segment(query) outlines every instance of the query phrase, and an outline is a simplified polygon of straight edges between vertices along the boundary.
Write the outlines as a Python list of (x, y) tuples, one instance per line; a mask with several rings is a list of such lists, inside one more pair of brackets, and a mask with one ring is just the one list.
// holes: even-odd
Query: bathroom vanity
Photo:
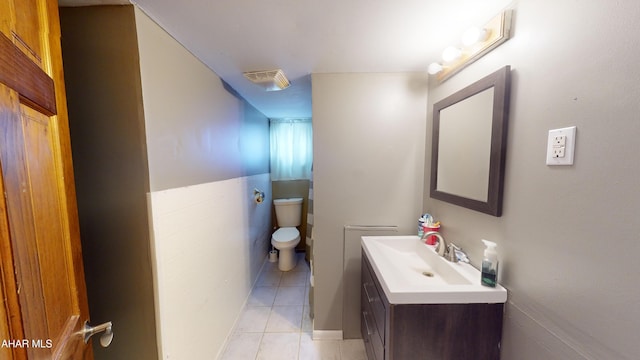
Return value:
[[(361, 329), (368, 360), (412, 360), (416, 359), (439, 360), (458, 360), (463, 359), (494, 360), (500, 358), (500, 346), (504, 303), (506, 299), (506, 292), (505, 288), (488, 289), (488, 294), (453, 294), (457, 292), (475, 292), (475, 284), (462, 283), (447, 275), (443, 275), (444, 281), (436, 279), (434, 285), (427, 285), (422, 292), (422, 301), (410, 297), (417, 295), (399, 296), (391, 290), (389, 297), (385, 292), (386, 287), (388, 292), (395, 275), (401, 277), (403, 282), (407, 274), (396, 273), (388, 275), (387, 284), (376, 273), (393, 271), (381, 264), (372, 265), (371, 257), (375, 257), (375, 249), (365, 249), (365, 237), (363, 237), (361, 300)], [(421, 275), (428, 281), (429, 274), (435, 278), (441, 275), (443, 269), (433, 265)], [(469, 296), (474, 301), (487, 299), (493, 302), (464, 303), (465, 296)], [(419, 271), (416, 265), (407, 260), (400, 265)], [(399, 287), (407, 289), (414, 285), (406, 283)], [(445, 283), (452, 280), (452, 284)]]

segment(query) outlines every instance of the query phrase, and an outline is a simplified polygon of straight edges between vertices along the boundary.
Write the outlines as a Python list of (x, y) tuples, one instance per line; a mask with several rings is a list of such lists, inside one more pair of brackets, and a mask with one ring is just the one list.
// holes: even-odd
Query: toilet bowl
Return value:
[(271, 243), (275, 248), (279, 250), (279, 257), (278, 266), (281, 271), (288, 271), (296, 267), (295, 248), (300, 242), (300, 234), (297, 228), (301, 223), (302, 204), (303, 198), (291, 198), (289, 199), (275, 199), (274, 204), (276, 215), (277, 223), (279, 227), (272, 235)]
[(288, 271), (296, 267), (295, 248), (300, 243), (300, 234), (296, 227), (283, 227), (275, 231), (272, 236), (271, 243), (275, 248), (279, 250), (279, 255), (278, 268), (282, 271)]

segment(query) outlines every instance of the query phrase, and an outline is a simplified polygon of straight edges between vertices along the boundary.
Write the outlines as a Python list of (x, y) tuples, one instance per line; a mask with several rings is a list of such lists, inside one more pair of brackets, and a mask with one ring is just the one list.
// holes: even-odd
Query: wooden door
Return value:
[(0, 195), (0, 281), (0, 301), (4, 299), (0, 311), (0, 359), (93, 359), (90, 344), (86, 345), (80, 332), (88, 318), (88, 310), (80, 244), (65, 95), (63, 79), (57, 0), (0, 0)]

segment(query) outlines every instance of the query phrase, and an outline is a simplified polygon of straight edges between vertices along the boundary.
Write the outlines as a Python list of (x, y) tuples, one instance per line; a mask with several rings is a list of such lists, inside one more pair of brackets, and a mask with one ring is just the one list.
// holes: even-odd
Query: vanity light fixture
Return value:
[(262, 87), (267, 91), (277, 91), (285, 89), (290, 86), (290, 83), (281, 69), (276, 69), (274, 70), (258, 71), (244, 72), (243, 75), (249, 80), (255, 84)]
[(434, 75), (438, 73), (443, 70), (443, 65), (439, 64), (441, 63), (436, 63), (434, 62), (429, 65), (427, 70), (429, 74)]
[(470, 27), (462, 36), (462, 44), (468, 47), (476, 44), (477, 43), (482, 42), (486, 40), (489, 33), (488, 29), (476, 27)]
[(443, 51), (442, 56), (443, 61), (446, 63), (452, 62), (459, 59), (462, 55), (462, 50), (458, 48), (453, 46), (449, 46)]
[(495, 17), (482, 27), (477, 27), (471, 28), (464, 33), (462, 37), (462, 47), (449, 46), (442, 53), (443, 63), (434, 62), (428, 66), (428, 73), (432, 75), (437, 75), (437, 79), (442, 82), (468, 65), (472, 63), (510, 38), (512, 10), (506, 10)]

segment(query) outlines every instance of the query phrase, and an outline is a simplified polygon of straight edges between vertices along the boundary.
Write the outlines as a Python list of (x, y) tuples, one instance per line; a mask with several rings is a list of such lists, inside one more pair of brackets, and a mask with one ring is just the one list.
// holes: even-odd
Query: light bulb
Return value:
[(458, 48), (451, 46), (445, 49), (442, 54), (442, 59), (446, 62), (451, 62), (458, 59), (462, 55), (462, 51)]
[(472, 27), (465, 32), (462, 37), (462, 42), (464, 46), (470, 46), (485, 40), (487, 36), (488, 32), (485, 28)]
[(428, 67), (427, 71), (428, 71), (429, 74), (434, 75), (440, 72), (443, 68), (441, 64), (437, 63), (431, 63)]

